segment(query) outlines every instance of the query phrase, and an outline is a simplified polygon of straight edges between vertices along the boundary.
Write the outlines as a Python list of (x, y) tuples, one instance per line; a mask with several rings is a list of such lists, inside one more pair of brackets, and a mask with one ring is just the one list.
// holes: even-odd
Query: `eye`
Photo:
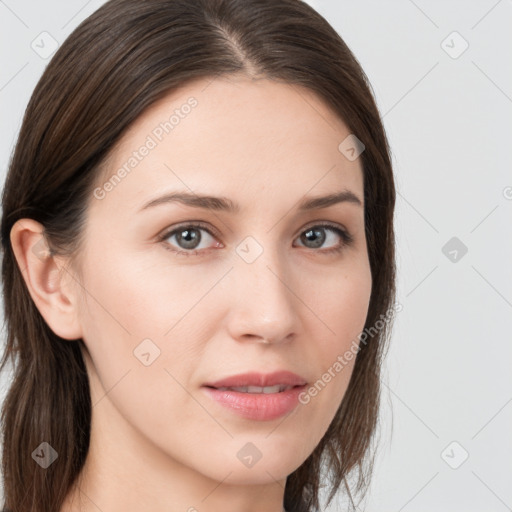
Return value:
[[(196, 255), (196, 250), (204, 239), (208, 242), (208, 238), (215, 240), (210, 230), (203, 225), (198, 223), (194, 223), (192, 224), (186, 224), (165, 233), (160, 238), (161, 241), (166, 241), (170, 239), (175, 238), (177, 246), (184, 250), (177, 250), (169, 246), (168, 249), (179, 254), (187, 256)], [(213, 247), (222, 247), (222, 243), (216, 242)], [(202, 235), (201, 232), (205, 232), (206, 236)], [(203, 248), (203, 250), (207, 250), (207, 248)]]
[[(211, 230), (201, 223), (189, 223), (174, 228), (164, 233), (159, 237), (159, 241), (164, 242), (167, 249), (180, 255), (189, 256), (195, 256), (200, 255), (212, 248), (218, 248), (223, 247), (223, 244), (215, 240)], [(325, 242), (334, 240), (334, 246), (317, 252), (325, 253), (341, 252), (346, 247), (353, 243), (353, 238), (348, 232), (337, 225), (324, 223), (311, 226), (302, 232), (301, 236), (298, 239), (304, 247), (312, 249), (317, 249), (323, 246)], [(206, 244), (206, 247), (200, 248), (202, 242)], [(175, 238), (174, 244), (168, 241)], [(336, 242), (336, 238), (341, 239), (341, 242)], [(178, 245), (178, 250), (172, 247)], [(206, 236), (202, 234), (206, 232)]]
[[(308, 248), (316, 249), (324, 245), (327, 239), (340, 238), (342, 242), (335, 243), (334, 246), (321, 251), (323, 254), (328, 253), (339, 252), (353, 243), (353, 238), (347, 231), (336, 225), (325, 223), (308, 227), (298, 239)], [(330, 236), (326, 235), (325, 232), (330, 232)]]

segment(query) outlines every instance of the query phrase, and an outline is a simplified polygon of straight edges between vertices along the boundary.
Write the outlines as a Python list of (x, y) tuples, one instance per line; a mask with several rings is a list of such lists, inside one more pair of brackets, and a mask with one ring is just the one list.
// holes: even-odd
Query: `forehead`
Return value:
[(345, 123), (312, 91), (299, 86), (266, 79), (252, 80), (245, 77), (230, 76), (196, 80), (171, 93), (145, 111), (130, 127), (107, 159), (99, 186), (107, 185), (108, 191), (101, 206), (118, 209), (122, 203), (124, 210), (137, 210), (143, 202), (163, 191), (186, 190), (231, 197), (238, 203), (261, 201), (297, 201), (305, 195), (318, 195), (350, 189), (363, 200), (363, 178), (360, 158), (350, 162), (339, 149), (339, 144), (351, 134)]

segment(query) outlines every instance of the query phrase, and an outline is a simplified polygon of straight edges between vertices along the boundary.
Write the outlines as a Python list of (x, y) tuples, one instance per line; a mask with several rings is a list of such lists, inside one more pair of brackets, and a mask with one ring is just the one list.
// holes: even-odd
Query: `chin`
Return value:
[(201, 468), (196, 468), (204, 473), (207, 467), (210, 478), (234, 485), (255, 484), (266, 484), (285, 479), (301, 465), (309, 454), (301, 454), (300, 440), (298, 440), (293, 450), (284, 450), (276, 437), (277, 442), (271, 443), (263, 437), (254, 436), (251, 441), (235, 438), (231, 443), (234, 448), (228, 447), (219, 447), (215, 453), (210, 452), (209, 464), (203, 464)]

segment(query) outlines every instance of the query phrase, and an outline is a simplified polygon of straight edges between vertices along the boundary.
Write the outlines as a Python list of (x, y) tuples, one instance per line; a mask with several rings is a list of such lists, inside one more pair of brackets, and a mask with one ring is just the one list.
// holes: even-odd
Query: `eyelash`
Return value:
[[(163, 243), (166, 249), (178, 255), (187, 257), (192, 256), (200, 256), (211, 250), (209, 249), (183, 251), (172, 248), (166, 240), (173, 235), (188, 228), (195, 229), (199, 228), (206, 231), (211, 236), (215, 238), (216, 236), (208, 226), (201, 222), (194, 222), (192, 223), (183, 224), (166, 231), (158, 237), (158, 241)], [(314, 228), (324, 228), (332, 231), (339, 235), (343, 242), (336, 247), (325, 250), (318, 249), (317, 252), (324, 254), (340, 253), (343, 249), (352, 245), (354, 241), (353, 236), (347, 231), (339, 227), (338, 225), (329, 223), (321, 223), (319, 224), (313, 224), (305, 228), (301, 233), (302, 234)], [(316, 249), (310, 249), (314, 251)]]

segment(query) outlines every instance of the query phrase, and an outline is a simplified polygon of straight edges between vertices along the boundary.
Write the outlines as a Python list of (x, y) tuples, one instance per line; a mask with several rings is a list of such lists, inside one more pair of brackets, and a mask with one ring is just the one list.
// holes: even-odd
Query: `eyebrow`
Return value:
[[(240, 205), (227, 198), (222, 196), (217, 196), (199, 195), (194, 193), (184, 192), (169, 193), (149, 201), (143, 205), (140, 211), (163, 204), (167, 204), (177, 202), (196, 208), (217, 211), (225, 211), (231, 213), (238, 213), (240, 210)], [(342, 190), (344, 191), (323, 196), (303, 199), (298, 206), (298, 211), (308, 211), (326, 208), (336, 204), (345, 202), (354, 204), (361, 207), (363, 206), (361, 200), (354, 193), (349, 190)]]

